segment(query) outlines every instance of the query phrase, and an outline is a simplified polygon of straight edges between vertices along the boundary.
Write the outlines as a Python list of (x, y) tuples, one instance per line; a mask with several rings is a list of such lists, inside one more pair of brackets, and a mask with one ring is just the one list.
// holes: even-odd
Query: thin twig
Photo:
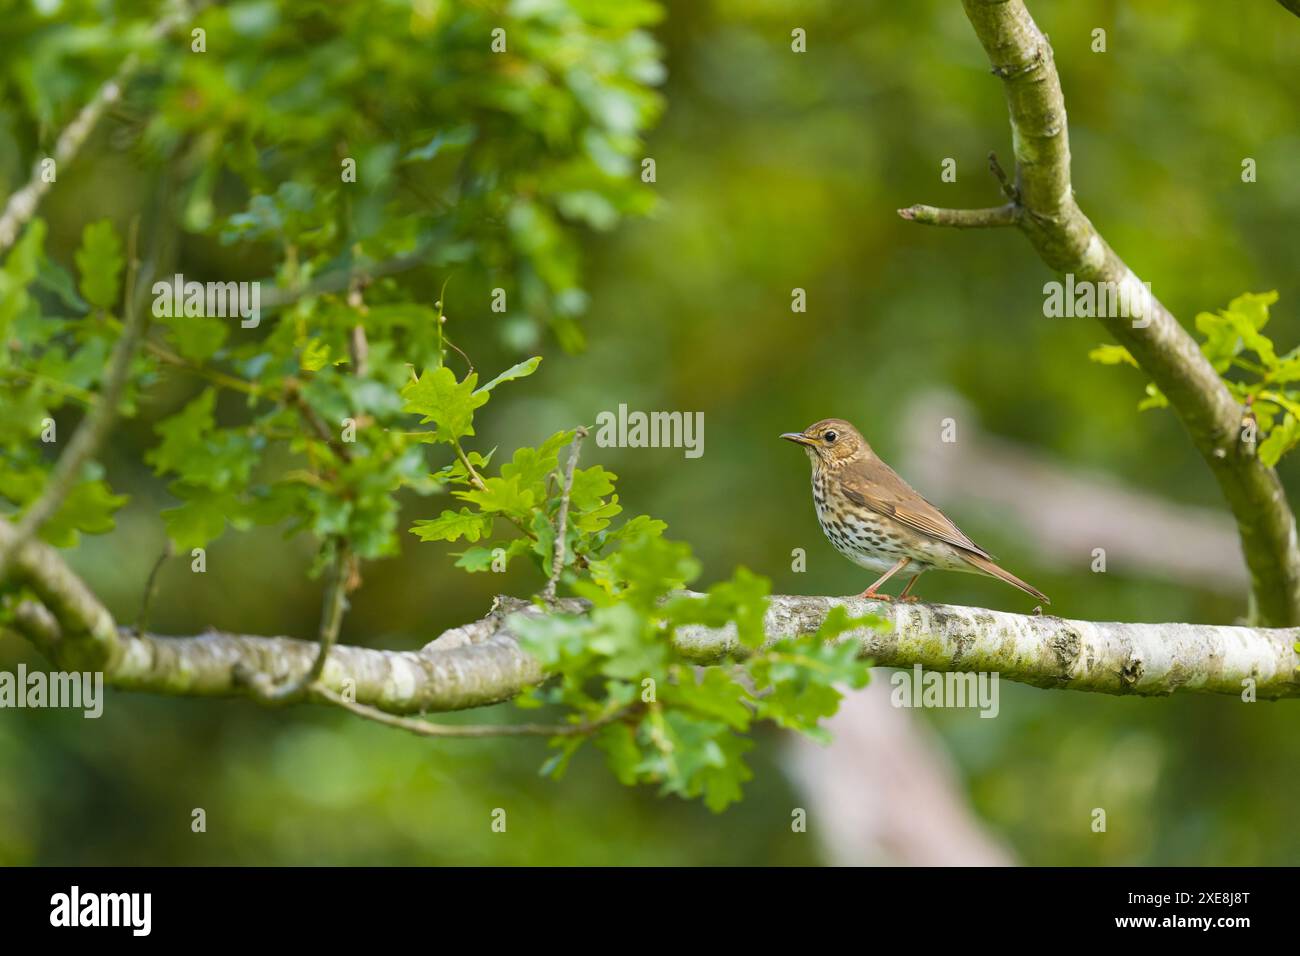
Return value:
[[(468, 478), (472, 486), (480, 491), (487, 491), (486, 483), (479, 472), (474, 467), (458, 440), (452, 442), (456, 456), (468, 473)], [(506, 518), (530, 539), (536, 540), (536, 534), (517, 516), (502, 513), (501, 516)]]
[(345, 444), (334, 436), (312, 406), (302, 396), (296, 383), (290, 382), (285, 385), (284, 401), (298, 411), (300, 415), (321, 441), (326, 443), (339, 459), (347, 463), (352, 462), (352, 456)]
[(349, 345), (353, 374), (357, 377), (365, 377), (368, 373), (368, 365), (369, 347), (363, 320), (368, 312), (364, 299), (364, 290), (370, 281), (369, 273), (358, 272), (353, 277), (349, 285), (347, 300), (348, 304), (358, 315), (358, 320), (351, 330)]
[(400, 273), (420, 266), (426, 263), (434, 247), (430, 245), (421, 247), (411, 253), (380, 262), (356, 265), (324, 274), (309, 283), (288, 288), (272, 288), (262, 295), (260, 302), (260, 311), (265, 312), (282, 308), (295, 303), (302, 299), (330, 293), (342, 292), (348, 289), (358, 276), (364, 276), (371, 280)]
[(477, 489), (481, 491), (486, 489), (486, 484), (481, 476), (474, 467), (457, 439), (453, 439), (452, 443), (456, 456), (466, 470), (471, 484)]
[(354, 375), (358, 377), (365, 377), (368, 373), (368, 361), (369, 349), (364, 324), (359, 322), (351, 329), (349, 347)]
[(137, 636), (141, 635), (146, 631), (148, 616), (156, 590), (157, 577), (163, 565), (174, 553), (172, 542), (168, 540), (162, 552), (155, 562), (147, 579), (134, 629)]
[(1002, 206), (978, 209), (949, 209), (920, 204), (898, 210), (898, 215), (903, 219), (923, 224), (948, 226), (958, 228), (982, 228), (1018, 225), (1021, 217), (1021, 208), (1013, 202)]
[[(452, 444), (457, 458), (466, 470), (470, 484), (479, 491), (487, 491), (486, 483), (479, 472), (474, 467), (458, 440), (453, 440)], [(503, 513), (499, 516), (506, 518), (509, 521), (527, 537), (535, 541), (538, 537), (525, 522), (516, 516)]]
[(584, 426), (578, 426), (575, 430), (565, 474), (565, 482), (562, 494), (558, 519), (558, 526), (551, 574), (543, 591), (542, 597), (548, 604), (554, 602), (559, 579), (563, 570), (566, 553), (567, 522), (573, 479), (582, 440), (589, 434)]
[(24, 369), (18, 368), (0, 369), (0, 379), (11, 381), (22, 380), (41, 385), (66, 397), (92, 407), (98, 403), (98, 396), (88, 390), (63, 382), (57, 379)]
[(164, 346), (152, 340), (147, 340), (144, 344), (145, 350), (167, 364), (183, 369), (209, 381), (215, 385), (255, 397), (263, 396), (265, 389), (260, 385), (186, 359), (169, 350)]
[(628, 705), (593, 720), (573, 724), (555, 725), (527, 724), (477, 725), (458, 725), (440, 724), (393, 715), (369, 706), (352, 701), (328, 688), (318, 687), (313, 690), (315, 695), (356, 715), (384, 725), (404, 730), (420, 736), (442, 738), (482, 738), (500, 736), (528, 736), (569, 737), (589, 734), (603, 727), (634, 715), (642, 708), (640, 704)]
[(458, 353), (465, 361), (467, 365), (467, 375), (475, 371), (475, 367), (472, 361), (466, 353), (451, 340), (446, 336), (444, 331), (442, 338), (442, 343), (446, 346), (448, 346)]
[(1019, 203), (1020, 197), (1019, 189), (1009, 178), (999, 161), (996, 152), (990, 151), (988, 158), (990, 171), (998, 181), (1004, 195), (1011, 203)]
[(316, 684), (324, 670), (330, 652), (336, 643), (347, 606), (350, 552), (345, 543), (341, 541), (336, 544), (335, 560), (325, 590), (322, 606), (318, 651), (312, 666), (302, 677), (275, 688), (267, 688), (265, 680), (254, 682), (261, 685), (259, 696), (268, 701), (282, 701), (295, 697)]

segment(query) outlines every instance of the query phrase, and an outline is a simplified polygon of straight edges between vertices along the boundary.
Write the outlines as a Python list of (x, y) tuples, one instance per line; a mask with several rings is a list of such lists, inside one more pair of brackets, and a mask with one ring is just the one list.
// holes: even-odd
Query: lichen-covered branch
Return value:
[[(1243, 411), (1190, 335), (1155, 296), (1145, 297), (1149, 313), (1137, 321), (1115, 317), (1102, 320), (1169, 400), (1216, 479), (1235, 517), (1252, 583), (1253, 601), (1260, 622), (1274, 625), (1300, 624), (1300, 556), (1294, 516), (1276, 473), (1258, 460), (1251, 444), (1240, 441)], [(1015, 220), (1049, 268), (1083, 281), (1115, 284), (1114, 288), (1139, 293), (1143, 284), (1104, 240), (1076, 202), (1071, 183), (1070, 152), (1065, 104), (1050, 45), (1020, 0), (963, 0), (965, 10), (996, 74), (1004, 82), (1016, 159), (1015, 188), (1022, 213)]]
[(7, 520), (0, 519), (0, 550), (10, 554), (6, 578), (0, 578), (0, 586), (13, 582), (26, 588), (40, 600), (39, 610), (29, 607), (18, 621), (29, 638), (62, 666), (74, 669), (111, 669), (120, 646), (114, 618), (89, 588), (66, 564), (56, 550), (35, 539), (19, 544), (17, 528)]
[[(1180, 624), (1095, 623), (944, 605), (891, 605), (854, 598), (775, 596), (767, 616), (767, 632), (772, 639), (814, 632), (834, 605), (844, 605), (852, 615), (875, 613), (893, 621), (890, 631), (859, 630), (844, 637), (861, 642), (863, 655), (882, 665), (940, 670), (996, 672), (1003, 678), (1040, 687), (1116, 694), (1165, 695), (1180, 690), (1239, 695), (1251, 678), (1258, 698), (1300, 697), (1295, 645), (1300, 630)], [(512, 613), (544, 613), (523, 602), (502, 598), (490, 616), (447, 634), (418, 651), (400, 652), (336, 646), (319, 681), (332, 692), (344, 693), (351, 679), (356, 701), (393, 714), (459, 710), (507, 700), (545, 677), (534, 659), (519, 648), (509, 626)], [(124, 652), (106, 681), (122, 689), (206, 696), (245, 693), (238, 671), (271, 673), (278, 681), (308, 671), (315, 658), (315, 645), (305, 641), (210, 632), (190, 639), (123, 634)], [(732, 630), (696, 627), (678, 631), (678, 648), (688, 657), (703, 664), (742, 652)], [(561, 609), (580, 610), (575, 601)]]
[[(508, 700), (547, 677), (537, 660), (522, 650), (511, 628), (520, 615), (585, 614), (586, 603), (569, 597), (547, 605), (501, 596), (483, 619), (449, 630), (414, 652), (334, 645), (315, 682), (305, 682), (320, 660), (318, 644), (306, 640), (211, 631), (192, 637), (164, 637), (117, 626), (110, 613), (53, 548), (34, 540), (14, 548), (8, 584), (20, 584), (33, 598), (11, 591), (13, 625), (59, 668), (102, 670), (107, 684), (120, 689), (181, 696), (244, 696), (274, 704), (259, 689), (268, 678), (276, 686), (300, 684), (301, 690), (283, 701), (337, 702), (339, 698), (389, 714), (400, 715), (468, 709)], [(1258, 699), (1300, 697), (1299, 628), (1276, 629), (1186, 624), (1097, 623), (945, 605), (893, 604), (855, 598), (773, 596), (764, 622), (771, 640), (815, 632), (835, 606), (843, 606), (853, 617), (876, 614), (891, 622), (888, 631), (851, 631), (841, 639), (860, 641), (862, 655), (880, 665), (997, 673), (1003, 678), (1040, 687), (1116, 694), (1163, 695), (1181, 691), (1241, 695), (1250, 681)], [(722, 628), (684, 627), (676, 632), (677, 649), (690, 660), (705, 664), (743, 653), (731, 625)], [(16, 529), (0, 519), (0, 548), (12, 542)]]
[[(892, 622), (889, 631), (861, 630), (843, 638), (860, 641), (862, 654), (881, 665), (998, 673), (1003, 678), (1042, 687), (1117, 694), (1162, 695), (1181, 690), (1240, 695), (1249, 679), (1258, 698), (1300, 697), (1299, 658), (1294, 649), (1300, 630), (1182, 624), (1096, 623), (943, 605), (889, 604), (855, 598), (774, 596), (765, 619), (770, 639), (814, 632), (834, 606), (844, 606), (851, 615), (878, 614)], [(102, 669), (107, 683), (119, 689), (185, 696), (248, 696), (265, 701), (254, 678), (269, 677), (277, 686), (303, 679), (319, 660), (316, 643), (285, 637), (262, 637), (215, 631), (192, 637), (164, 637), (116, 627), (108, 612), (47, 545), (31, 541), (17, 551), (14, 571), (42, 602), (26, 601), (16, 609), (15, 625), (59, 667)], [(549, 608), (512, 598), (499, 598), (486, 618), (448, 631), (418, 651), (389, 651), (343, 645), (334, 647), (317, 680), (289, 700), (335, 701), (338, 696), (392, 715), (467, 709), (507, 700), (546, 677), (537, 661), (521, 649), (510, 627), (516, 615), (585, 614), (583, 602), (565, 598)], [(731, 627), (686, 627), (677, 632), (678, 649), (688, 658), (705, 664), (742, 652)], [(0, 521), (0, 539), (13, 533), (10, 524)]]
[[(862, 654), (881, 666), (910, 667), (917, 664), (932, 670), (995, 672), (1005, 679), (1041, 687), (1115, 694), (1166, 695), (1180, 690), (1240, 695), (1248, 677), (1260, 698), (1300, 697), (1299, 659), (1293, 646), (1300, 636), (1300, 628), (1275, 629), (1171, 623), (1084, 622), (1049, 616), (1023, 615), (962, 606), (915, 604), (883, 604), (858, 598), (773, 596), (766, 620), (766, 632), (772, 638), (812, 632), (832, 608), (842, 604), (853, 617), (870, 613), (885, 617), (893, 625), (886, 633), (862, 629), (844, 637), (862, 642)], [(677, 639), (683, 652), (703, 660), (737, 649), (731, 631), (697, 628), (680, 631)]]

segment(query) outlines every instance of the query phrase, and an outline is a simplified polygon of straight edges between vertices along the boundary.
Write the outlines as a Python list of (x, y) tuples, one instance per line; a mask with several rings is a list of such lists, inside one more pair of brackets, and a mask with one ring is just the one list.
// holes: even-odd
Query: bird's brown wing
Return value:
[(841, 480), (844, 493), (854, 503), (891, 518), (921, 533), (990, 560), (993, 557), (973, 542), (942, 512), (918, 493), (882, 461), (876, 459), (867, 466), (851, 465), (845, 469)]

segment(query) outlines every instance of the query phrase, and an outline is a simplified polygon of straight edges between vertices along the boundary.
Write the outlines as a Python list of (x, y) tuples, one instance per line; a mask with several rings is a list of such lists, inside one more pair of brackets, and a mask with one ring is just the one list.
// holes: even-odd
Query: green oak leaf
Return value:
[(663, 613), (674, 625), (695, 624), (720, 628), (730, 622), (735, 622), (738, 640), (746, 647), (757, 648), (766, 640), (764, 622), (771, 585), (767, 578), (757, 575), (742, 566), (737, 568), (731, 579), (711, 586), (703, 598), (679, 597), (664, 605)]
[(121, 243), (111, 222), (107, 219), (86, 225), (83, 231), (81, 245), (74, 256), (80, 275), (79, 289), (86, 301), (103, 309), (110, 309), (117, 303), (120, 289), (120, 275), (125, 261), (122, 255)]
[(748, 730), (754, 714), (748, 704), (753, 700), (747, 689), (739, 683), (723, 667), (702, 668), (698, 674), (690, 669), (678, 668), (679, 679), (660, 688), (659, 698), (666, 705), (684, 707), (701, 715), (718, 719), (737, 731)]
[(1300, 422), (1292, 413), (1287, 413), (1282, 423), (1274, 427), (1268, 434), (1267, 438), (1259, 445), (1258, 454), (1260, 461), (1270, 467), (1275, 466), (1283, 455), (1300, 443)]
[(169, 490), (183, 501), (178, 507), (164, 510), (161, 514), (169, 537), (178, 552), (187, 552), (195, 548), (204, 547), (223, 533), (228, 519), (238, 514), (240, 502), (233, 494), (190, 488), (174, 483)]
[(307, 371), (318, 371), (330, 364), (330, 357), (331, 351), (328, 343), (319, 337), (308, 341), (303, 348), (299, 361), (300, 367)]
[(423, 541), (456, 541), (463, 537), (473, 543), (490, 534), (492, 527), (492, 515), (475, 513), (467, 508), (461, 508), (459, 512), (444, 510), (438, 518), (418, 520), (410, 530)]
[(509, 479), (498, 477), (491, 477), (484, 480), (484, 487), (480, 489), (460, 490), (453, 492), (456, 497), (477, 505), (483, 512), (497, 512), (518, 517), (527, 517), (535, 502), (534, 492), (529, 489), (521, 489), (517, 477)]
[(1113, 344), (1103, 344), (1091, 350), (1087, 355), (1090, 360), (1101, 364), (1114, 365), (1123, 363), (1135, 367), (1139, 367), (1136, 361), (1125, 347)]
[(159, 474), (170, 471), (179, 473), (186, 464), (202, 451), (204, 436), (213, 428), (216, 394), (214, 388), (207, 388), (185, 406), (182, 410), (159, 423), (154, 429), (162, 438), (162, 442), (146, 454), (146, 460), (153, 464)]
[[(44, 258), (43, 245), (46, 232), (46, 223), (39, 218), (32, 221), (10, 251), (0, 271), (0, 336), (7, 336), (10, 324), (27, 310), (33, 301), (27, 289), (36, 277)], [(0, 350), (0, 365), (8, 358), (7, 350)]]
[(161, 317), (158, 322), (167, 326), (170, 340), (179, 354), (183, 357), (197, 363), (205, 363), (223, 347), (229, 334), (229, 322), (209, 316), (181, 316)]
[(500, 472), (502, 477), (508, 479), (517, 478), (521, 488), (533, 490), (539, 499), (545, 495), (545, 480), (558, 466), (558, 458), (560, 450), (571, 442), (574, 434), (572, 430), (557, 432), (536, 448), (524, 447), (516, 449), (510, 463), (502, 465)]
[(490, 570), (495, 556), (495, 549), (480, 546), (471, 548), (459, 554), (454, 566), (461, 568), (470, 573), (486, 572)]
[(536, 370), (542, 359), (539, 355), (517, 364), (506, 370), (487, 383), (476, 390), (476, 394), (486, 394), (503, 382), (512, 381), (529, 376)]
[(114, 513), (128, 500), (126, 496), (114, 495), (103, 480), (90, 480), (75, 484), (56, 512), (41, 528), (40, 535), (47, 542), (57, 547), (72, 547), (78, 542), (78, 532), (101, 534), (112, 530), (115, 526)]
[(475, 390), (477, 374), (470, 372), (463, 381), (457, 382), (454, 374), (446, 365), (425, 372), (421, 377), (402, 388), (401, 395), (404, 400), (403, 411), (423, 416), (422, 423), (434, 423), (437, 427), (435, 441), (453, 443), (464, 437), (473, 435), (473, 412), (489, 400), (488, 392)]
[(603, 503), (603, 498), (613, 492), (616, 476), (598, 465), (587, 468), (575, 469), (570, 494), (571, 505), (580, 510), (588, 510), (600, 507)]

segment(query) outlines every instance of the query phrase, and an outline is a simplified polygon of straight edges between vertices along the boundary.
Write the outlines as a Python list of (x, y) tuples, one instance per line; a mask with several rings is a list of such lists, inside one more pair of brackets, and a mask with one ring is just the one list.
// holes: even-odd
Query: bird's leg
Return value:
[(882, 585), (893, 575), (907, 566), (911, 561), (911, 557), (903, 557), (857, 597), (864, 598), (871, 598), (886, 601), (892, 601), (891, 595), (877, 593), (876, 589)]
[(906, 602), (913, 603), (920, 599), (915, 596), (908, 596), (911, 589), (924, 571), (920, 571), (911, 578), (899, 596), (899, 600)]

